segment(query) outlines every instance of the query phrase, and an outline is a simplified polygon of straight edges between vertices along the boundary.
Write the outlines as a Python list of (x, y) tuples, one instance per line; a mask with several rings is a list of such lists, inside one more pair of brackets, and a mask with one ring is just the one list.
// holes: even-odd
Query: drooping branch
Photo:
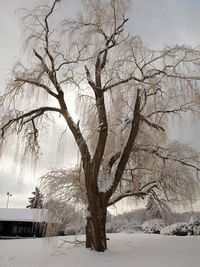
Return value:
[[(143, 186), (140, 185), (138, 188), (134, 188), (134, 185), (130, 186), (129, 184), (129, 188), (131, 189), (126, 189), (121, 191), (113, 196), (108, 202), (108, 206), (114, 205), (123, 199), (129, 197), (133, 197), (145, 199), (143, 198), (148, 195), (154, 191), (154, 188), (158, 188), (158, 181), (152, 181), (150, 182), (145, 182)], [(130, 183), (130, 180), (127, 181)], [(122, 180), (124, 180), (123, 177)]]
[[(3, 139), (7, 130), (8, 129), (14, 124), (19, 123), (20, 126), (19, 129), (22, 129), (23, 125), (24, 125), (31, 121), (32, 122), (37, 118), (41, 116), (46, 112), (56, 112), (61, 113), (61, 111), (59, 108), (49, 107), (40, 107), (40, 108), (32, 110), (28, 112), (27, 112), (15, 117), (16, 118), (11, 119), (6, 123), (1, 126), (1, 136)], [(33, 125), (34, 126), (35, 126), (34, 122)]]
[[(140, 147), (136, 149), (140, 150), (149, 154), (152, 154), (163, 160), (164, 162), (167, 161), (177, 162), (181, 164), (191, 168), (194, 169), (199, 172), (200, 170), (200, 168), (197, 166), (193, 164), (187, 162), (187, 158), (183, 159), (178, 158), (170, 156), (170, 154), (168, 153), (163, 155), (162, 152), (159, 151), (159, 147), (151, 149), (152, 148), (148, 148)], [(166, 148), (160, 148), (165, 152), (167, 152), (168, 151), (164, 149)]]
[(85, 45), (81, 48), (79, 49), (77, 44), (77, 46), (78, 54), (75, 59), (67, 59), (64, 54), (60, 52), (56, 54), (59, 55), (62, 59), (62, 61), (55, 69), (56, 72), (61, 70), (62, 67), (67, 65), (76, 64), (80, 62), (87, 62), (87, 61), (92, 59), (93, 57), (90, 56), (86, 57), (87, 56), (83, 57), (82, 56), (83, 52), (88, 48)]
[(34, 80), (26, 78), (16, 77), (15, 80), (15, 82), (18, 82), (22, 84), (22, 85), (24, 84), (28, 84), (35, 85), (37, 87), (43, 88), (47, 93), (55, 98), (56, 98), (59, 96), (53, 92), (47, 85), (41, 83), (36, 80)]
[(87, 199), (85, 189), (85, 183), (84, 179), (83, 174), (80, 169), (80, 167), (76, 166), (76, 167), (65, 170), (66, 169), (59, 169), (51, 171), (46, 174), (40, 178), (41, 183), (41, 187), (44, 193), (46, 198), (50, 198), (54, 197), (58, 199), (64, 203), (70, 203), (74, 204), (74, 203), (83, 205), (87, 205)]
[(61, 113), (65, 120), (72, 133), (79, 148), (81, 155), (81, 156), (83, 163), (83, 167), (85, 171), (87, 167), (91, 162), (91, 156), (86, 142), (82, 134), (78, 123), (76, 124), (73, 119), (68, 109), (64, 98), (64, 94), (62, 90), (59, 91), (58, 99), (61, 109)]
[(146, 117), (148, 117), (148, 118), (154, 115), (159, 114), (179, 114), (185, 112), (191, 111), (195, 112), (199, 112), (199, 111), (194, 109), (195, 106), (196, 108), (196, 104), (192, 102), (188, 103), (187, 103), (180, 105), (181, 106), (176, 108), (170, 109), (156, 110), (147, 115)]
[(165, 131), (165, 129), (159, 125), (155, 123), (153, 123), (148, 120), (141, 114), (140, 115), (140, 120), (144, 122), (149, 126), (155, 128), (157, 131), (162, 130), (160, 131)]

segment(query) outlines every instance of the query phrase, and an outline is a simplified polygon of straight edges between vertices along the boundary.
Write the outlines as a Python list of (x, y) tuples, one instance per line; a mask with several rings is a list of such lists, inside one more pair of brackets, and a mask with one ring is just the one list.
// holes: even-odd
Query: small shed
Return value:
[(4, 208), (0, 208), (0, 237), (43, 237), (47, 235), (56, 235), (58, 229), (61, 222), (56, 218), (46, 209), (20, 209)]

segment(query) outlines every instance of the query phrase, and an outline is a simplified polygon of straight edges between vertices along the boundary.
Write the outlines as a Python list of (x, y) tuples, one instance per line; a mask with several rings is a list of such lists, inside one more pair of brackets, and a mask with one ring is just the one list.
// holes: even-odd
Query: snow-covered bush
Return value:
[(139, 231), (141, 231), (141, 228), (140, 223), (139, 223), (131, 218), (132, 219), (125, 217), (127, 216), (115, 216), (117, 217), (113, 217), (111, 221), (106, 224), (106, 229), (107, 233), (117, 233), (121, 232), (132, 233)]
[(181, 222), (177, 223), (167, 226), (162, 229), (161, 228), (160, 234), (167, 235), (172, 235), (183, 236), (188, 235), (188, 224), (184, 222)]
[(124, 232), (129, 233), (140, 232), (142, 231), (141, 226), (142, 222), (144, 221), (145, 215), (145, 210), (143, 209), (137, 209), (139, 210), (135, 210), (114, 216), (108, 216), (107, 220), (106, 229), (107, 233), (115, 233)]
[(126, 223), (122, 225), (122, 226), (115, 230), (117, 231), (114, 232), (118, 233), (122, 233), (120, 232), (127, 233), (134, 233), (140, 231), (142, 231), (141, 226), (138, 225), (133, 223), (134, 222), (126, 222)]
[(189, 222), (188, 227), (188, 234), (191, 235), (200, 235), (200, 219), (193, 215), (192, 215)]
[(114, 233), (118, 232), (118, 229), (123, 225), (127, 223), (127, 220), (124, 218), (113, 217), (113, 219), (109, 222), (106, 224), (106, 229), (107, 233)]
[(157, 219), (150, 219), (152, 220), (145, 221), (142, 225), (142, 230), (146, 233), (155, 233), (159, 234), (161, 229), (166, 226), (165, 222), (163, 220)]

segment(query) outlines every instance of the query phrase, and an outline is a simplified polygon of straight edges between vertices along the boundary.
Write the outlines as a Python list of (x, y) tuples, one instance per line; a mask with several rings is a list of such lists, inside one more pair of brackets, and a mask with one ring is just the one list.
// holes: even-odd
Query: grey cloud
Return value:
[(140, 35), (146, 44), (155, 47), (162, 47), (166, 45), (179, 44), (183, 44), (198, 45), (200, 42), (200, 37), (198, 33), (200, 20), (199, 14), (200, 6), (200, 2), (196, 0), (170, 0), (166, 1), (154, 0), (142, 0), (138, 1), (133, 1), (133, 6), (130, 15), (131, 21), (129, 25), (133, 33)]
[(7, 192), (9, 192), (13, 195), (10, 199), (10, 207), (17, 207), (19, 202), (24, 206), (24, 204), (22, 204), (27, 202), (27, 196), (31, 194), (31, 190), (33, 190), (35, 181), (31, 180), (27, 181), (20, 179), (16, 176), (14, 171), (9, 173), (9, 169), (7, 172), (1, 170), (0, 173), (0, 207), (5, 207), (7, 199)]

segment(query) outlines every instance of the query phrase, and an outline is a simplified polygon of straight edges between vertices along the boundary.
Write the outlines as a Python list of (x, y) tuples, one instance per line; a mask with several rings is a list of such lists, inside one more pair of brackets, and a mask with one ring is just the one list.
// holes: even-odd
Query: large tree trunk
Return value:
[(100, 194), (93, 196), (89, 204), (87, 220), (86, 231), (86, 247), (89, 248), (93, 249), (96, 251), (102, 252), (106, 250), (107, 249), (106, 232), (106, 222), (107, 206), (103, 198)]

